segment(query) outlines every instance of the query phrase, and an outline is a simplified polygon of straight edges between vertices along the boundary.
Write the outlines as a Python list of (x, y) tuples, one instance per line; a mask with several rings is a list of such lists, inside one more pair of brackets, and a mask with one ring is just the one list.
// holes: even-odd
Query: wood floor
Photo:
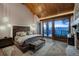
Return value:
[(31, 51), (30, 50), (24, 53), (21, 52), (20, 49), (18, 49), (15, 45), (11, 46), (1, 49), (0, 50), (0, 55), (5, 56), (79, 56), (79, 50), (78, 50), (73, 46), (71, 46), (66, 43), (54, 40), (46, 38), (44, 38), (46, 41), (45, 46), (44, 46), (34, 53)]

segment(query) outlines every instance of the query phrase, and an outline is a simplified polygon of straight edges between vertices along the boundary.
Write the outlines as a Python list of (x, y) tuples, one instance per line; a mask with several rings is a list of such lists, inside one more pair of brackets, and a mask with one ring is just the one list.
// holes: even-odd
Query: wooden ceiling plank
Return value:
[(36, 15), (40, 18), (42, 18), (53, 15), (60, 14), (66, 12), (75, 10), (74, 9), (74, 4), (72, 3), (26, 3), (25, 6), (28, 7), (31, 12)]
[(62, 13), (55, 15), (48, 16), (46, 17), (40, 18), (40, 20), (52, 18), (61, 16), (66, 15), (73, 14), (74, 12), (75, 11), (70, 11), (68, 12)]

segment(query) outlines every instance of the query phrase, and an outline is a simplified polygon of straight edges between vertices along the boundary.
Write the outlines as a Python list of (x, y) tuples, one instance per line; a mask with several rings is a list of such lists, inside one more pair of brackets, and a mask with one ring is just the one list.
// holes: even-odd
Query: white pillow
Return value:
[(21, 36), (26, 36), (26, 32), (21, 32)]
[(26, 32), (18, 32), (17, 31), (16, 36), (25, 36), (26, 34)]
[(20, 32), (16, 32), (16, 36), (20, 36)]

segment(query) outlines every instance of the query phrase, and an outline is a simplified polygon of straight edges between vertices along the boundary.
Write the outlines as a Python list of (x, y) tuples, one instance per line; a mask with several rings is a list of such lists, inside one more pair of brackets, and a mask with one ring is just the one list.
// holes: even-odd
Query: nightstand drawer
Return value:
[(3, 38), (5, 39), (0, 39), (0, 48), (3, 48), (14, 44), (12, 38)]

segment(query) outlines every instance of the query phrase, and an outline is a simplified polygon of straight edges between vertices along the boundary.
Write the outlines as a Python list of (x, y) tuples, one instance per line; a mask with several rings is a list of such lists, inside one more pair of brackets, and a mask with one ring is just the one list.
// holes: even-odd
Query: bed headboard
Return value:
[(30, 31), (30, 27), (28, 26), (13, 26), (13, 40), (16, 35), (16, 32), (21, 32), (22, 31), (26, 32)]

